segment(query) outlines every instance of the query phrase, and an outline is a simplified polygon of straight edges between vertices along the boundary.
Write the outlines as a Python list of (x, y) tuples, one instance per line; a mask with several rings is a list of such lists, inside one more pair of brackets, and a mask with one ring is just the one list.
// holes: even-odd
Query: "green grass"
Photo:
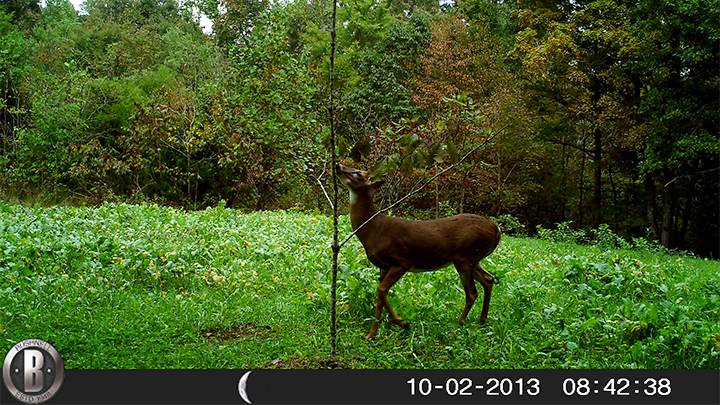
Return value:
[[(385, 312), (377, 340), (363, 341), (370, 327), (378, 272), (368, 262), (357, 239), (352, 241), (340, 252), (338, 358), (329, 358), (329, 313), (331, 220), (325, 216), (286, 212), (259, 212), (248, 214), (220, 207), (191, 213), (167, 207), (106, 204), (98, 208), (32, 207), (0, 203), (0, 354), (27, 337), (47, 340), (59, 350), (69, 368), (246, 368), (269, 367), (438, 368), (720, 368), (720, 263), (689, 257), (505, 236), (497, 250), (483, 264), (497, 278), (486, 326), (478, 327), (481, 300), (477, 303), (463, 328), (456, 324), (465, 300), (456, 271), (451, 268), (435, 272), (405, 275), (389, 295), (396, 311), (412, 325), (408, 331), (389, 323)], [(343, 218), (341, 235), (349, 233), (347, 218)]]

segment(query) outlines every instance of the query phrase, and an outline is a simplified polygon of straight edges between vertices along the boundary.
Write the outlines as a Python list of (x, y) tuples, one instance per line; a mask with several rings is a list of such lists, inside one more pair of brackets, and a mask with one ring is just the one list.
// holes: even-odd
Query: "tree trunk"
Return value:
[(562, 158), (561, 175), (560, 204), (560, 214), (561, 222), (565, 222), (566, 218), (567, 194), (568, 187), (567, 183), (569, 166), (568, 162), (570, 153), (567, 153), (567, 147), (564, 145), (562, 145), (561, 154)]
[(579, 208), (578, 217), (578, 225), (579, 229), (584, 229), (584, 189), (585, 191), (584, 183), (585, 167), (586, 159), (586, 155), (583, 151), (582, 155), (580, 172), (579, 181), (579, 199), (578, 210)]
[[(676, 237), (676, 243), (679, 249), (687, 250), (687, 246), (685, 246), (685, 240), (690, 220), (690, 211), (692, 206), (692, 202), (693, 198), (691, 196), (695, 194), (691, 191), (685, 198), (684, 208), (682, 212), (682, 224), (680, 228)], [(690, 188), (693, 188), (692, 184)]]
[(599, 128), (595, 128), (594, 133), (594, 166), (593, 183), (594, 189), (592, 205), (593, 224), (596, 229), (602, 223), (601, 210), (602, 165), (601, 159), (602, 155), (602, 145), (601, 143), (602, 133)]
[(660, 240), (661, 245), (669, 248), (672, 242), (673, 223), (675, 207), (675, 179), (673, 173), (669, 171), (665, 171), (663, 182), (665, 182), (663, 194), (662, 225)]
[(654, 240), (659, 240), (659, 233), (657, 225), (657, 211), (655, 183), (651, 175), (648, 175), (644, 181), (645, 188), (647, 196), (647, 221), (649, 230), (651, 235)]

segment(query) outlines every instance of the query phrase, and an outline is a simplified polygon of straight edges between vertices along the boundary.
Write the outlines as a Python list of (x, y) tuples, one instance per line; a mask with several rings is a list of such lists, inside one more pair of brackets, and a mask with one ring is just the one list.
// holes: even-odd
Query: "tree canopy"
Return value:
[[(519, 1), (461, 0), (450, 2), (403, 0), (350, 0), (338, 4), (336, 71), (338, 138), (341, 157), (389, 178), (386, 202), (408, 190), (420, 180), (457, 161), (458, 156), (484, 140), (489, 131), (504, 128), (494, 141), (404, 206), (407, 216), (427, 217), (465, 211), (515, 217), (531, 230), (568, 222), (585, 230), (607, 224), (622, 237), (652, 237), (666, 247), (692, 250), (704, 255), (720, 256), (719, 216), (720, 168), (718, 51), (720, 6), (717, 1), (527, 0)], [(242, 209), (302, 208), (326, 210), (325, 197), (316, 182), (327, 160), (330, 24), (331, 2), (302, 0), (290, 2), (197, 0), (192, 2), (137, 0), (86, 0), (80, 15), (67, 0), (32, 1), (14, 0), (0, 3), (0, 187), (6, 198), (97, 203), (107, 200), (148, 201), (196, 209), (221, 202)], [(203, 32), (198, 18), (201, 13), (214, 20), (212, 33)]]

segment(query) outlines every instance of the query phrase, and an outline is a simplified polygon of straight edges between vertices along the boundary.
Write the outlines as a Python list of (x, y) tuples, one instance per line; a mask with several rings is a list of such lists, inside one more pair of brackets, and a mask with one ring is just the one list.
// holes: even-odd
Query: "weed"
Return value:
[[(478, 327), (479, 309), (474, 307), (464, 327), (456, 325), (465, 297), (454, 269), (406, 275), (394, 286), (388, 298), (399, 314), (411, 323), (409, 331), (383, 321), (379, 340), (364, 341), (372, 316), (378, 274), (355, 239), (342, 249), (338, 286), (339, 356), (329, 359), (329, 307), (331, 222), (327, 217), (296, 212), (258, 212), (247, 214), (223, 207), (192, 212), (154, 205), (105, 204), (99, 207), (29, 207), (0, 202), (0, 352), (25, 338), (44, 338), (60, 350), (68, 368), (606, 368), (720, 368), (720, 267), (717, 262), (643, 248), (631, 250), (606, 228), (597, 230), (594, 245), (576, 245), (584, 236), (564, 226), (545, 234), (545, 239), (507, 237), (482, 265), (497, 277), (487, 325)], [(342, 233), (351, 231), (347, 218), (341, 218)]]
[(513, 216), (509, 214), (503, 214), (496, 218), (492, 218), (495, 223), (499, 225), (504, 235), (509, 235), (522, 237), (523, 236), (527, 236), (527, 232), (526, 227), (518, 218)]

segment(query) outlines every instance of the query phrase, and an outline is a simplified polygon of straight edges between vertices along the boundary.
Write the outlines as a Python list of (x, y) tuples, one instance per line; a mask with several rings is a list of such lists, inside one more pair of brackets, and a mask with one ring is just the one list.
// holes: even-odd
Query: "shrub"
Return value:
[(519, 219), (509, 214), (504, 214), (497, 217), (492, 217), (493, 221), (499, 226), (504, 234), (515, 236), (527, 236), (527, 232), (525, 224), (521, 223)]
[(556, 224), (557, 229), (553, 230), (543, 228), (541, 225), (537, 226), (538, 235), (540, 239), (558, 242), (583, 243), (587, 241), (587, 236), (584, 230), (574, 230), (570, 228), (571, 221), (568, 221)]
[(595, 244), (599, 247), (604, 250), (612, 249), (616, 248), (627, 249), (631, 248), (631, 245), (625, 240), (614, 233), (613, 233), (608, 224), (600, 224), (597, 229), (591, 231), (595, 236)]

